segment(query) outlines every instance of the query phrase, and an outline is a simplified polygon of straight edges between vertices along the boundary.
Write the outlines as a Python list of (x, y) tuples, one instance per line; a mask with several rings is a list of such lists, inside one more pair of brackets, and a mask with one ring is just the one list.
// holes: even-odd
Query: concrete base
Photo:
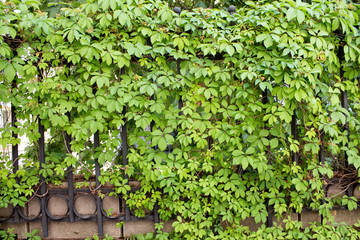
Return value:
[[(48, 239), (60, 238), (63, 239), (84, 239), (93, 235), (97, 234), (98, 230), (96, 222), (76, 222), (72, 223), (66, 222), (48, 222), (48, 232), (49, 234)], [(108, 234), (109, 236), (118, 237), (122, 237), (121, 229), (116, 227), (116, 222), (112, 222), (108, 221), (103, 223), (104, 234)], [(42, 237), (42, 227), (41, 222), (29, 222), (29, 228), (30, 232), (35, 229), (39, 229), (38, 235)], [(45, 239), (47, 238), (42, 238)]]
[[(57, 222), (48, 221), (48, 229), (49, 235), (48, 239), (83, 239), (94, 236), (98, 231), (97, 226), (97, 222), (84, 220), (72, 223), (59, 221)], [(115, 238), (128, 237), (140, 234), (144, 234), (155, 231), (154, 222), (147, 220), (135, 221), (125, 222), (122, 228), (116, 228), (118, 221), (103, 221), (103, 227), (104, 233)], [(79, 214), (96, 216), (96, 199), (92, 195), (83, 193), (75, 195), (75, 207)], [(17, 224), (11, 223), (1, 223), (0, 228), (3, 229), (14, 228), (14, 233), (18, 234), (19, 238), (25, 238), (25, 233), (33, 231), (35, 229), (39, 230), (38, 235), (42, 237), (42, 226), (40, 221), (35, 222), (21, 223)], [(57, 195), (47, 196), (48, 202), (48, 209), (51, 214), (55, 216), (64, 216), (67, 212), (67, 197), (64, 198)], [(122, 213), (123, 207), (118, 197), (105, 196), (102, 202), (104, 211), (111, 216), (117, 216)], [(344, 210), (340, 210), (332, 211), (335, 221), (339, 223), (344, 222), (349, 225), (357, 223), (360, 218), (360, 209), (351, 212)], [(319, 213), (314, 211), (303, 211), (302, 215), (291, 213), (290, 215), (291, 219), (301, 221), (304, 228), (310, 226), (310, 222), (320, 222), (321, 219)], [(38, 198), (34, 198), (24, 207), (23, 212), (30, 217), (38, 216), (40, 212), (40, 202)], [(242, 226), (248, 226), (250, 231), (255, 231), (263, 224), (255, 222), (254, 218), (250, 217), (240, 222)], [(11, 215), (12, 211), (11, 207), (4, 209), (0, 209), (0, 218), (5, 218)], [(328, 196), (334, 196), (343, 190), (335, 186), (328, 188)], [(172, 231), (173, 220), (164, 223), (163, 231), (168, 232)], [(273, 218), (274, 224), (284, 226), (284, 220), (289, 217), (285, 214), (281, 219)], [(359, 186), (354, 191), (355, 197), (360, 197)], [(139, 187), (139, 182), (132, 182), (132, 185)], [(228, 225), (225, 220), (222, 225), (225, 229)], [(67, 188), (66, 184), (60, 188)]]
[[(154, 222), (149, 220), (142, 220), (140, 221), (135, 221), (125, 222), (123, 226), (124, 236), (125, 237), (129, 237), (134, 236), (140, 234), (144, 234), (152, 232), (153, 234), (155, 231)], [(162, 231), (165, 232), (171, 232), (173, 228), (172, 225), (175, 220), (171, 220), (169, 221), (164, 223)]]
[(291, 213), (289, 214), (283, 214), (283, 215), (279, 220), (278, 218), (274, 216), (273, 219), (273, 221), (274, 225), (278, 226), (285, 227), (284, 219), (285, 220), (287, 220), (289, 215), (292, 221), (298, 221), (299, 219), (299, 214), (295, 213)]
[(13, 211), (13, 208), (10, 204), (7, 208), (0, 208), (0, 218), (5, 218), (10, 217)]
[(309, 227), (310, 226), (312, 222), (319, 222), (321, 221), (321, 217), (318, 212), (312, 211), (303, 211), (301, 214), (301, 220), (303, 228)]
[(154, 223), (155, 222), (147, 220), (144, 220), (140, 221), (135, 221), (125, 222), (123, 226), (124, 236), (125, 237), (130, 237), (139, 234), (145, 234), (151, 232), (155, 232)]
[(28, 223), (1, 223), (0, 228), (1, 229), (3, 229), (7, 231), (10, 227), (10, 229), (12, 228), (14, 229), (13, 233), (16, 234), (17, 234), (18, 238), (23, 239), (24, 239), (26, 238), (25, 233), (28, 232), (29, 232), (28, 225)]
[[(88, 221), (73, 222), (75, 223), (63, 222), (49, 222), (48, 225), (49, 237), (43, 239), (83, 239), (94, 236), (98, 231), (96, 222)], [(136, 221), (125, 222), (122, 229), (116, 227), (117, 223), (116, 221), (104, 221), (104, 233), (115, 238), (130, 237), (140, 234), (144, 234), (155, 231), (154, 222), (147, 220), (142, 220)], [(27, 223), (21, 223), (17, 224), (13, 223), (1, 223), (0, 228), (3, 229), (14, 228), (14, 233), (17, 234), (20, 239), (25, 239), (25, 232), (31, 232), (36, 229), (39, 230), (37, 235), (42, 236), (42, 227), (41, 222), (31, 222)], [(356, 224), (360, 218), (360, 209), (349, 212), (348, 210), (335, 210), (331, 212), (335, 219), (335, 222), (339, 223), (344, 222), (349, 225)], [(290, 215), (293, 220), (298, 220), (302, 222), (304, 228), (310, 226), (310, 222), (320, 222), (321, 219), (319, 213), (314, 211), (303, 211), (300, 219), (298, 214), (293, 213)], [(250, 217), (242, 221), (240, 225), (248, 226), (251, 231), (255, 231), (263, 224), (254, 222), (254, 218)], [(165, 221), (163, 231), (166, 232), (171, 232), (173, 228), (172, 227), (174, 220), (166, 222)], [(274, 217), (274, 224), (279, 225), (283, 225), (288, 216), (285, 216), (279, 220)], [(227, 227), (226, 223), (224, 222), (222, 227)]]
[(353, 225), (359, 221), (360, 219), (360, 209), (355, 210), (351, 211), (345, 210), (337, 210), (331, 211), (332, 216), (334, 217), (334, 221), (338, 223), (344, 222), (345, 223), (348, 225)]

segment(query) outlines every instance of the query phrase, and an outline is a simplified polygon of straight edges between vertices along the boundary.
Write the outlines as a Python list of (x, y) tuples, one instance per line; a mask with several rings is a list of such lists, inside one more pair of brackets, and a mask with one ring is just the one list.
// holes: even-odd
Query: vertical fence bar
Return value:
[[(18, 144), (13, 144), (12, 147), (12, 154), (13, 168), (13, 172), (15, 173), (19, 170), (18, 153)], [(15, 130), (17, 128), (16, 124), (17, 120), (16, 112), (16, 108), (12, 102), (11, 104), (11, 128), (12, 126)], [(16, 89), (17, 87), (16, 80), (12, 81), (12, 89)], [(18, 134), (13, 131), (12, 132), (12, 136), (15, 140), (16, 139), (18, 138)], [(17, 181), (18, 183), (18, 178)]]
[[(176, 66), (177, 74), (180, 75), (181, 75), (181, 66), (180, 68), (181, 63), (181, 59), (177, 59), (176, 62)], [(183, 102), (181, 96), (179, 96), (178, 108), (181, 110), (183, 107)], [(181, 11), (181, 8), (180, 7), (176, 7), (172, 10), (179, 15), (180, 15)], [(179, 115), (182, 115), (182, 112), (180, 111)]]
[[(235, 14), (236, 10), (236, 7), (234, 5), (230, 5), (228, 8), (228, 11), (230, 15), (231, 15)], [(243, 169), (241, 165), (238, 165), (237, 173), (240, 175), (243, 175)], [(230, 26), (235, 26), (235, 22), (234, 21), (230, 21)], [(234, 76), (234, 80), (237, 81), (238, 79), (235, 74)], [(238, 137), (241, 138), (241, 135)]]
[[(48, 237), (48, 227), (46, 211), (46, 197), (45, 199), (46, 191), (46, 184), (45, 179), (43, 175), (40, 176), (40, 180), (41, 188), (40, 186), (41, 199), (41, 203), (42, 227), (43, 237)], [(39, 152), (40, 170), (43, 169), (43, 165), (45, 164), (45, 138), (44, 134), (45, 130), (44, 129), (44, 125), (41, 124), (41, 120), (39, 116), (38, 119), (38, 132), (40, 133), (40, 137), (38, 141), (39, 148)]]
[[(15, 173), (19, 170), (18, 155), (18, 144), (13, 144), (12, 147), (12, 154), (13, 168), (13, 172)], [(14, 105), (12, 103), (11, 105), (11, 125), (13, 128), (17, 128), (16, 125), (17, 120), (16, 117), (16, 109)], [(18, 134), (13, 131), (12, 133), (12, 137), (15, 139), (18, 138)]]
[[(295, 109), (292, 116), (291, 127), (291, 133), (294, 139), (294, 140), (298, 140), (297, 132), (297, 128), (296, 121), (297, 121), (296, 116), (296, 111)], [(292, 160), (297, 164), (298, 164), (299, 158), (299, 154), (296, 152), (294, 152), (292, 156)]]
[[(157, 200), (154, 206), (154, 211), (153, 209), (154, 213), (154, 225), (160, 223), (159, 212), (158, 214), (159, 206), (158, 202)], [(157, 235), (157, 231), (155, 227), (155, 235)]]
[[(180, 76), (181, 72), (180, 69), (181, 59), (177, 59), (177, 74), (179, 74)], [(178, 108), (181, 110), (183, 107), (183, 101), (180, 95), (179, 97)], [(182, 115), (182, 111), (180, 111), (179, 115)]]
[[(296, 109), (294, 109), (292, 117), (291, 126), (291, 133), (294, 139), (294, 140), (298, 140), (297, 131), (297, 126), (296, 121), (297, 123), (296, 113)], [(299, 162), (299, 156), (298, 152), (293, 152), (292, 155), (292, 161), (296, 163), (297, 166)], [(298, 221), (301, 221), (301, 213), (302, 212), (298, 213)]]
[[(341, 99), (342, 107), (346, 109), (347, 110), (349, 110), (348, 103), (348, 95), (346, 90), (341, 92)], [(348, 117), (346, 114), (345, 118), (346, 116), (346, 121), (344, 126), (344, 130), (347, 130), (347, 137), (349, 143), (350, 140), (349, 125), (349, 121), (348, 123), (347, 118)], [(347, 154), (345, 154), (345, 158), (347, 161), (348, 157)], [(348, 143), (345, 145), (348, 146)]]
[(266, 225), (268, 227), (273, 227), (273, 212), (272, 214), (273, 209), (271, 205), (269, 205), (269, 199), (266, 199), (266, 204), (268, 213)]
[[(325, 154), (324, 149), (323, 138), (321, 134), (321, 132), (319, 138), (320, 143), (319, 156), (319, 163), (323, 166), (325, 162)], [(322, 186), (322, 187), (324, 191), (324, 195), (322, 199), (322, 204), (326, 203), (325, 202), (325, 187), (324, 183), (325, 177), (322, 173), (321, 175), (321, 179), (323, 183)], [(322, 224), (324, 217), (323, 219), (323, 215), (320, 215), (321, 222)]]
[[(74, 166), (70, 165), (67, 170), (68, 171), (67, 178), (68, 184), (68, 188), (69, 208), (69, 219), (71, 223), (74, 222), (74, 195), (73, 176), (73, 167)], [(67, 153), (71, 153), (71, 147), (70, 142), (71, 144), (71, 138), (70, 134), (66, 133), (65, 134), (65, 139), (66, 149)], [(69, 123), (71, 120), (71, 116), (70, 112), (67, 112), (66, 115), (68, 117)]]
[[(267, 227), (272, 227), (273, 225), (273, 208), (270, 204), (269, 206), (269, 199), (266, 199), (266, 206), (268, 214), (267, 218), (267, 222), (266, 223)], [(268, 103), (268, 91), (266, 88), (262, 93), (262, 100), (261, 98), (263, 105), (264, 105)], [(267, 146), (266, 154), (267, 156), (270, 152), (270, 146)], [(270, 157), (267, 164), (270, 165)], [(266, 129), (269, 127), (265, 126)], [(266, 123), (264, 124), (267, 124), (267, 120)]]
[(319, 157), (319, 161), (323, 166), (324, 164), (325, 157), (324, 148), (323, 139), (320, 135), (320, 142), (321, 146), (320, 144)]
[[(323, 140), (322, 136), (320, 136), (320, 143), (319, 158), (319, 162), (322, 164), (320, 165), (324, 165), (325, 157), (324, 149)], [(326, 203), (325, 202), (325, 196), (324, 196), (322, 200), (322, 204)], [(323, 183), (325, 179), (325, 176), (323, 175), (321, 177)], [(321, 215), (321, 222), (323, 222), (323, 215)], [(325, 188), (324, 182), (322, 185), (323, 189)], [(324, 193), (325, 194), (325, 190)]]
[[(97, 214), (98, 234), (98, 235), (102, 237), (104, 235), (103, 232), (103, 220), (101, 208), (102, 202), (100, 197), (98, 193), (96, 197)], [(95, 171), (96, 183), (95, 187), (96, 191), (100, 191), (101, 186), (99, 181), (100, 171), (100, 165), (96, 156), (95, 159)], [(94, 154), (97, 154), (97, 148), (100, 146), (99, 131), (96, 131), (94, 134), (93, 139), (94, 137)], [(93, 86), (93, 94), (96, 95), (97, 87), (96, 82)]]
[[(262, 93), (262, 100), (261, 98), (263, 105), (264, 105), (268, 103), (269, 102), (268, 99), (268, 89), (265, 89)], [(270, 152), (270, 146), (267, 146), (266, 154), (268, 155)], [(269, 165), (271, 164), (270, 159), (269, 157), (267, 164)], [(265, 127), (268, 131), (268, 127), (266, 126)], [(267, 125), (267, 120), (266, 123)]]
[[(153, 213), (154, 211), (154, 224), (156, 224), (160, 222), (158, 210), (159, 210), (159, 206), (157, 200), (156, 203), (155, 202)], [(152, 133), (153, 129), (154, 125), (155, 125), (154, 121), (151, 121), (150, 126), (150, 130)], [(157, 233), (155, 228), (155, 230), (155, 236)], [(158, 146), (155, 146), (155, 150), (156, 148)]]
[[(154, 211), (153, 209), (154, 215), (154, 224), (156, 224), (160, 222), (158, 211), (159, 207), (158, 202), (156, 202), (154, 206)], [(155, 125), (154, 121), (151, 121), (150, 126), (150, 132), (154, 131), (153, 130), (154, 125)], [(157, 233), (155, 228), (155, 230), (155, 236)], [(158, 146), (155, 146), (155, 150), (157, 147)]]
[[(101, 209), (101, 199), (99, 195), (98, 194), (96, 200), (97, 208), (97, 216), (98, 230), (98, 234), (99, 236), (103, 236), (103, 221)], [(95, 158), (95, 167), (96, 185), (96, 190), (98, 191), (101, 186), (100, 185), (99, 179), (100, 173), (100, 166), (97, 158)], [(96, 149), (100, 146), (99, 133), (99, 131), (96, 131), (94, 135), (94, 148), (96, 154)]]
[[(345, 91), (341, 90), (341, 105), (344, 109), (349, 110), (348, 103), (348, 95), (346, 89)], [(343, 43), (341, 43), (338, 51), (337, 56), (339, 59), (340, 64), (344, 59), (344, 48), (342, 44)], [(346, 121), (344, 127), (343, 125), (343, 129), (347, 131), (347, 139), (349, 143), (350, 140), (349, 123), (347, 119), (348, 117), (349, 116), (344, 116), (346, 117)], [(340, 67), (340, 76), (341, 82), (345, 81), (344, 76), (344, 72), (341, 66)], [(347, 169), (348, 165), (348, 156), (346, 152), (345, 154), (345, 166)], [(348, 147), (348, 142), (347, 144), (346, 142), (346, 147)]]
[[(13, 173), (16, 174), (16, 173), (19, 169), (18, 154), (18, 144), (13, 144), (12, 147), (12, 153), (13, 169)], [(16, 113), (16, 108), (12, 102), (11, 104), (11, 118), (10, 116), (11, 122), (11, 127), (15, 129), (17, 128), (16, 124), (17, 120)], [(18, 210), (17, 206), (16, 208), (15, 206), (14, 213), (15, 222), (19, 222), (20, 220)], [(18, 137), (18, 133), (17, 135), (16, 131), (12, 131), (12, 137), (15, 139), (19, 138)], [(16, 88), (16, 83), (14, 80), (11, 87)], [(19, 183), (19, 180), (17, 176), (16, 178), (16, 182)]]
[[(128, 150), (127, 131), (127, 119), (125, 118), (127, 111), (126, 107), (124, 107), (123, 110), (122, 114), (124, 118), (124, 123), (121, 129), (121, 133), (122, 153), (122, 159), (124, 169), (129, 163), (128, 162), (127, 154), (128, 156)], [(125, 221), (129, 221), (131, 220), (130, 209), (125, 200), (124, 203), (125, 217)], [(126, 184), (129, 184), (129, 180), (130, 182), (128, 175), (127, 175), (124, 170), (124, 179), (128, 179), (128, 183)], [(121, 68), (120, 71), (120, 75), (126, 74), (125, 73), (125, 68)], [(129, 195), (129, 190), (128, 193)]]
[[(236, 11), (236, 7), (234, 5), (230, 5), (228, 8), (228, 13), (229, 11), (230, 15), (233, 15)], [(236, 24), (234, 23), (236, 22), (232, 21), (230, 22), (230, 26), (234, 26)]]
[[(153, 212), (154, 220), (154, 225), (160, 222), (158, 211), (159, 207), (158, 202), (157, 200), (154, 206)], [(156, 123), (152, 120), (150, 124), (150, 132), (152, 132), (155, 124)], [(150, 39), (150, 38), (147, 39), (148, 45), (152, 47), (152, 45)], [(150, 98), (150, 99), (155, 101), (155, 98), (153, 94)], [(150, 56), (149, 60), (152, 61), (154, 60), (152, 56)], [(154, 148), (155, 150), (158, 149), (158, 146), (155, 146)], [(157, 235), (157, 232), (155, 228), (155, 235)], [(153, 82), (153, 80), (149, 80), (152, 82)]]
[[(127, 153), (128, 155), (127, 138), (127, 121), (125, 118), (125, 116), (127, 112), (125, 107), (124, 106), (123, 112), (124, 120), (124, 124), (122, 127), (121, 133), (122, 145), (122, 155), (123, 165), (125, 168), (128, 164)], [(124, 204), (125, 210), (125, 221), (130, 221), (130, 210), (125, 200)], [(124, 171), (124, 179), (129, 179), (127, 174)]]

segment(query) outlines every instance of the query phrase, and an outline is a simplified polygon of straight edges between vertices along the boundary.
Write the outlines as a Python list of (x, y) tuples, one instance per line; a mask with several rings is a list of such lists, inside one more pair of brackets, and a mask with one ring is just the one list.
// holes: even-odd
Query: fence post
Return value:
[[(19, 170), (18, 155), (18, 144), (13, 144), (12, 147), (12, 154), (13, 168), (13, 172), (15, 173)], [(16, 108), (12, 102), (11, 105), (11, 127), (16, 129), (17, 128), (16, 124), (17, 120), (16, 113)], [(13, 131), (12, 132), (12, 136), (15, 140), (16, 139), (18, 138), (18, 134)], [(14, 83), (13, 86), (14, 88)], [(15, 86), (16, 88), (16, 85)]]
[[(177, 59), (176, 62), (176, 71), (178, 75), (181, 75), (181, 67), (180, 67), (182, 59), (181, 61), (181, 59)], [(183, 102), (181, 96), (179, 96), (178, 107), (180, 111), (181, 109), (183, 108)], [(180, 7), (176, 7), (172, 10), (179, 15), (180, 15), (181, 11), (182, 11)], [(181, 110), (180, 112), (179, 115), (182, 115), (182, 111)]]
[[(123, 167), (125, 168), (128, 164), (127, 153), (128, 155), (127, 138), (127, 121), (125, 118), (125, 116), (127, 112), (125, 107), (124, 106), (123, 113), (124, 119), (124, 123), (122, 127), (121, 133), (122, 145), (122, 153)], [(125, 210), (125, 221), (130, 221), (130, 210), (125, 200), (124, 204)], [(128, 175), (124, 172), (124, 179), (129, 179)], [(129, 185), (129, 182), (128, 183)]]
[[(294, 140), (298, 140), (297, 131), (297, 126), (296, 109), (294, 109), (293, 112), (291, 124), (291, 135), (293, 136)], [(292, 155), (292, 160), (297, 166), (299, 163), (299, 153), (297, 152), (293, 152)], [(301, 221), (301, 213), (302, 212), (298, 213), (298, 221)]]
[[(319, 158), (319, 163), (320, 161), (321, 165), (324, 165), (324, 161), (325, 157), (324, 148), (323, 139), (321, 135), (320, 136), (320, 141)], [(321, 178), (323, 183), (325, 178), (326, 177), (322, 174)], [(326, 203), (325, 202), (325, 196), (324, 196), (322, 200), (322, 204)], [(325, 187), (324, 182), (322, 186), (323, 190), (324, 190)], [(321, 215), (321, 222), (323, 222), (323, 215)], [(324, 193), (325, 194), (325, 190)]]
[[(101, 205), (102, 203), (99, 194), (97, 194), (96, 198), (97, 214), (98, 234), (99, 236), (103, 236), (103, 221), (101, 208), (102, 206)], [(101, 186), (99, 181), (100, 171), (100, 167), (97, 156), (96, 158), (95, 156), (95, 175), (96, 179), (95, 190), (98, 191), (100, 190)], [(93, 139), (94, 137), (94, 153), (96, 156), (97, 150), (97, 149), (100, 145), (99, 134), (99, 130), (97, 130), (94, 134)], [(93, 90), (93, 94), (96, 95), (96, 92), (97, 86), (95, 82)]]
[[(291, 126), (291, 133), (294, 139), (294, 140), (298, 140), (297, 132), (297, 128), (296, 121), (297, 121), (296, 116), (296, 110), (294, 109), (292, 117)], [(292, 158), (293, 162), (296, 162), (294, 163), (298, 164), (299, 156), (297, 152), (293, 152)]]
[[(125, 118), (127, 111), (126, 107), (124, 106), (122, 114), (124, 119), (124, 123), (121, 129), (121, 135), (122, 153), (122, 157), (123, 167), (125, 168), (128, 164), (128, 158), (127, 160), (128, 150), (127, 131), (127, 119)], [(130, 211), (129, 207), (126, 202), (126, 200), (124, 201), (125, 215), (125, 221), (130, 221), (131, 219)], [(128, 183), (126, 184), (129, 184), (129, 179), (128, 175), (127, 175), (124, 170), (124, 179), (128, 179)], [(120, 73), (121, 75), (125, 74), (125, 68), (121, 68)], [(128, 193), (130, 192), (129, 190)]]
[[(266, 206), (268, 214), (267, 221), (266, 223), (267, 227), (272, 227), (273, 225), (273, 208), (270, 204), (269, 206), (269, 200), (267, 197), (266, 202)], [(268, 103), (268, 89), (265, 89), (262, 93), (262, 98), (261, 100), (263, 104), (264, 105)], [(270, 152), (270, 146), (267, 146), (266, 154), (267, 156)], [(269, 157), (267, 164), (270, 165), (270, 159)], [(267, 124), (267, 121), (264, 123)], [(266, 125), (265, 128), (267, 129)]]
[[(101, 199), (99, 195), (97, 193), (97, 216), (98, 230), (98, 234), (99, 236), (103, 236), (103, 222), (101, 208)], [(100, 171), (100, 166), (98, 160), (98, 158), (95, 158), (95, 166), (96, 184), (96, 189), (98, 192), (101, 186), (99, 181)], [(94, 135), (94, 145), (95, 155), (96, 153), (96, 149), (100, 146), (99, 135), (99, 131), (96, 131)]]
[[(46, 183), (43, 174), (41, 174), (40, 179), (40, 185), (41, 185), (40, 189), (41, 199), (41, 203), (42, 227), (43, 237), (48, 237), (48, 227), (46, 211), (46, 198), (45, 200), (46, 192)], [(38, 132), (40, 133), (40, 137), (38, 141), (39, 147), (39, 152), (40, 170), (43, 169), (43, 165), (45, 164), (45, 138), (44, 134), (45, 130), (44, 129), (44, 125), (41, 124), (41, 120), (39, 116), (38, 117)]]
[[(349, 110), (348, 103), (348, 97), (346, 89), (345, 91), (341, 90), (341, 105), (344, 109)], [(339, 49), (337, 55), (338, 58), (340, 63), (344, 60), (344, 47), (340, 44)], [(350, 137), (348, 117), (349, 116), (345, 115), (346, 119), (346, 120), (345, 124), (343, 128), (347, 131), (347, 138), (348, 142), (350, 141)], [(344, 76), (344, 72), (340, 64), (340, 76), (341, 82), (343, 82), (345, 81)], [(345, 166), (347, 169), (348, 165), (348, 156), (346, 152), (345, 154)], [(346, 143), (346, 147), (348, 147), (348, 143)]]
[[(74, 197), (73, 178), (73, 167), (74, 166), (70, 165), (67, 170), (68, 172), (67, 176), (68, 184), (68, 189), (69, 207), (69, 219), (71, 223), (74, 222), (74, 209), (73, 211), (74, 205)], [(66, 132), (65, 135), (65, 139), (66, 149), (67, 153), (71, 153), (71, 144), (70, 146), (71, 140), (71, 135)], [(71, 119), (71, 115), (70, 112), (67, 112), (66, 115), (68, 118), (69, 123)]]
[[(157, 200), (154, 206), (154, 225), (160, 222), (159, 215), (158, 213), (159, 207)], [(150, 126), (150, 131), (152, 132), (153, 130), (154, 124), (155, 126), (154, 121), (151, 121)], [(155, 230), (155, 235), (157, 235), (156, 228)], [(155, 148), (156, 150), (156, 145)]]
[[(228, 9), (228, 10), (231, 16), (232, 15), (236, 12), (236, 7), (234, 5), (230, 5)], [(233, 22), (232, 20), (230, 23), (230, 26), (234, 26), (235, 24), (234, 20)]]
[[(156, 201), (154, 205), (153, 213), (154, 219), (154, 225), (160, 222), (158, 211), (159, 209), (158, 201)], [(150, 124), (150, 132), (152, 132), (155, 124), (156, 123), (152, 120)], [(150, 46), (152, 46), (150, 39), (149, 37), (147, 40), (147, 44)], [(150, 98), (151, 100), (155, 100), (155, 98), (153, 94)], [(150, 56), (149, 59), (151, 61), (153, 61), (154, 60), (152, 56)], [(159, 148), (156, 145), (154, 148), (155, 150)], [(155, 233), (153, 234), (157, 235), (157, 232), (155, 228)], [(151, 79), (150, 81), (153, 83), (153, 82)]]
[[(16, 173), (19, 169), (18, 152), (18, 144), (12, 144), (12, 153), (13, 169), (13, 173), (16, 174)], [(14, 131), (12, 131), (12, 136), (15, 140), (16, 139), (18, 138), (18, 134), (16, 132), (16, 128), (17, 128), (16, 124), (17, 120), (16, 113), (16, 108), (12, 102), (11, 104), (11, 127), (14, 128)], [(20, 220), (18, 211), (18, 207), (15, 207), (14, 210), (14, 214), (15, 222), (17, 222), (17, 224)], [(12, 82), (12, 87), (13, 89), (17, 87), (15, 81)], [(19, 180), (17, 176), (16, 178), (16, 182), (19, 183)]]

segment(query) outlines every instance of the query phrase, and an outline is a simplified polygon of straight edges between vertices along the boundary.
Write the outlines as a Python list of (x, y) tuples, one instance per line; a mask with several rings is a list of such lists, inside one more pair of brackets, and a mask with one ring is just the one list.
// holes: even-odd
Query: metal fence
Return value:
[[(41, 221), (43, 237), (49, 237), (48, 222), (55, 221), (69, 222), (86, 221), (93, 221), (97, 222), (99, 236), (104, 236), (103, 221), (124, 221), (122, 222), (141, 220), (152, 220), (155, 224), (160, 222), (158, 211), (159, 206), (156, 203), (154, 209), (143, 218), (138, 218), (130, 210), (125, 200), (119, 195), (119, 204), (120, 214), (113, 216), (109, 216), (104, 209), (102, 198), (98, 195), (93, 195), (93, 191), (89, 189), (75, 189), (74, 184), (73, 167), (69, 166), (67, 177), (68, 189), (48, 189), (45, 180), (44, 176), (40, 176), (40, 187), (33, 198), (40, 204), (40, 210), (37, 216), (28, 216), (20, 206), (14, 207), (11, 215), (5, 218), (0, 219), (0, 223), (5, 222), (16, 223), (36, 221)], [(75, 202), (79, 194), (89, 194), (96, 203), (96, 211), (91, 215), (83, 215), (79, 213), (75, 207)], [(60, 197), (67, 204), (67, 213), (63, 216), (53, 216), (49, 210), (48, 205), (49, 199), (55, 196)], [(38, 132), (40, 135), (38, 142), (39, 152), (40, 170), (45, 163), (45, 130), (39, 118), (38, 123)], [(129, 164), (127, 156), (128, 152), (127, 133), (127, 123), (125, 122), (122, 127), (121, 133), (122, 155), (122, 162), (124, 166)], [(95, 163), (96, 190), (100, 190), (105, 193), (111, 192), (111, 189), (102, 188), (99, 179), (101, 166), (96, 158)], [(19, 165), (18, 161), (19, 155), (18, 145), (12, 145), (13, 173), (19, 171)], [(297, 120), (296, 111), (293, 112), (291, 124), (291, 133), (294, 140), (298, 140), (297, 129)], [(267, 202), (268, 217), (266, 224), (268, 228), (273, 226), (273, 207)], [(11, 126), (16, 129), (17, 115), (16, 108), (12, 105), (11, 108)], [(346, 91), (342, 91), (341, 96), (341, 103), (342, 107), (348, 110), (348, 100)], [(71, 153), (71, 136), (66, 133), (65, 142), (68, 153)], [(263, 104), (268, 103), (270, 96), (267, 90), (262, 92), (261, 100)], [(324, 146), (320, 145), (319, 162), (323, 164), (325, 159)], [(94, 135), (94, 149), (100, 146), (99, 133), (98, 130)], [(176, 60), (176, 72), (180, 75), (180, 66), (182, 59)], [(293, 153), (292, 158), (294, 162), (299, 163), (299, 153)], [(235, 13), (235, 7), (230, 5), (229, 10), (230, 14)], [(183, 107), (183, 103), (181, 98), (178, 103), (179, 110)], [(343, 52), (341, 49), (338, 54), (339, 59), (343, 59)], [(173, 10), (180, 15), (181, 9), (177, 7)], [(344, 129), (349, 130), (349, 124), (345, 123)], [(13, 132), (11, 137), (18, 138), (18, 135)], [(66, 114), (70, 122), (71, 116), (69, 112)], [(343, 71), (340, 72), (341, 78), (343, 78)], [(122, 114), (126, 115), (126, 108)], [(125, 174), (124, 179), (129, 179)], [(301, 212), (298, 219), (301, 220)], [(230, 25), (235, 25), (232, 21)], [(131, 189), (131, 191), (136, 191), (136, 189)], [(270, 151), (269, 146), (267, 151)], [(150, 129), (152, 130), (152, 123)]]
[[(34, 216), (28, 216), (22, 207), (17, 206), (13, 209), (11, 215), (0, 220), (0, 222), (16, 223), (38, 221), (42, 221), (42, 227), (43, 237), (49, 237), (48, 224), (49, 221), (64, 221), (68, 222), (83, 221), (96, 221), (98, 226), (98, 236), (104, 236), (103, 225), (103, 221), (133, 221), (141, 219), (152, 220), (156, 223), (159, 223), (158, 206), (156, 205), (153, 211), (148, 214), (143, 218), (139, 218), (132, 214), (122, 196), (118, 196), (119, 202), (119, 207), (120, 213), (115, 216), (109, 216), (104, 209), (101, 197), (97, 193), (94, 197), (94, 190), (86, 189), (75, 189), (74, 184), (73, 167), (69, 166), (67, 170), (67, 177), (68, 189), (48, 189), (46, 183), (44, 176), (40, 175), (40, 186), (32, 199), (38, 202), (40, 206), (40, 210), (38, 214)], [(93, 215), (83, 215), (79, 213), (75, 207), (75, 201), (80, 194), (89, 194), (96, 203), (96, 210)], [(54, 196), (61, 198), (67, 204), (67, 213), (63, 216), (55, 216), (49, 211), (48, 202)], [(38, 132), (40, 135), (38, 142), (39, 150), (40, 171), (45, 163), (45, 130), (39, 118), (38, 123)], [(128, 165), (127, 152), (127, 125), (126, 121), (122, 128), (121, 136), (122, 140), (122, 160), (124, 166)], [(102, 187), (99, 181), (100, 171), (100, 165), (97, 158), (95, 160), (95, 166), (96, 190), (101, 190), (102, 193), (110, 193), (112, 189)], [(13, 173), (16, 173), (19, 169), (19, 161), (18, 144), (12, 146)], [(17, 117), (16, 116), (16, 109), (12, 104), (11, 109), (11, 127), (16, 128)], [(66, 133), (65, 138), (66, 150), (71, 154), (71, 136)], [(94, 135), (94, 149), (100, 146), (99, 135), (98, 130)], [(17, 134), (13, 133), (11, 137), (18, 138)], [(66, 114), (70, 121), (71, 116), (69, 112)], [(124, 178), (129, 178), (125, 174)], [(130, 191), (136, 191), (135, 188)]]

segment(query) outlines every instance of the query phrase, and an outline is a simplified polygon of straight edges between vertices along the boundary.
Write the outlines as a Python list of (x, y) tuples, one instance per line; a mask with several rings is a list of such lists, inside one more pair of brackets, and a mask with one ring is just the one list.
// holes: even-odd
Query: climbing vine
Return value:
[[(158, 239), (280, 239), (285, 238), (322, 239), (347, 237), (356, 239), (360, 235), (354, 227), (329, 225), (333, 220), (329, 210), (336, 204), (345, 205), (350, 210), (357, 208), (357, 200), (353, 196), (334, 199), (328, 196), (324, 190), (328, 184), (338, 180), (345, 190), (358, 182), (360, 129), (359, 116), (359, 46), (357, 5), (341, 1), (316, 0), (310, 4), (299, 1), (248, 2), (233, 14), (223, 10), (202, 8), (176, 13), (160, 0), (91, 0), (77, 8), (65, 8), (54, 19), (39, 10), (39, 2), (32, 0), (0, 2), (0, 69), (2, 73), (0, 101), (15, 106), (18, 120), (16, 127), (9, 124), (1, 128), (1, 146), (20, 143), (20, 136), (28, 138), (32, 147), (19, 157), (20, 168), (16, 173), (12, 172), (12, 161), (6, 153), (2, 154), (0, 174), (1, 185), (0, 208), (10, 204), (23, 206), (40, 184), (40, 175), (44, 176), (47, 182), (60, 182), (65, 179), (68, 166), (73, 165), (76, 172), (88, 179), (94, 175), (94, 159), (98, 159), (102, 167), (100, 182), (115, 184), (114, 193), (123, 195), (137, 216), (142, 217), (158, 203), (160, 219), (165, 221), (175, 218), (172, 234), (161, 232), (162, 224), (157, 224)], [(291, 213), (300, 213), (305, 208), (318, 209), (323, 218), (322, 223), (301, 228), (301, 223), (291, 218)], [(39, 137), (38, 118), (50, 135), (47, 145), (46, 163), (40, 171), (36, 145)], [(121, 165), (121, 135), (125, 122), (127, 127), (128, 153), (128, 166)], [(253, 233), (241, 224), (248, 217), (264, 225)], [(266, 227), (270, 210), (275, 219), (286, 218), (282, 226)], [(132, 193), (124, 174), (141, 183), (141, 190)], [(92, 137), (96, 132), (100, 133), (100, 145), (94, 155)], [(64, 142), (66, 132), (72, 136), (71, 153), (66, 148)], [(138, 238), (154, 238), (152, 234)]]

